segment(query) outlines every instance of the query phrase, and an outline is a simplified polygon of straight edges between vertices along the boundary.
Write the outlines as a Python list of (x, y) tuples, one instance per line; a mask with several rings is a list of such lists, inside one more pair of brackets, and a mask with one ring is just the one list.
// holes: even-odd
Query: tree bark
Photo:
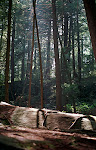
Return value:
[(28, 55), (27, 64), (26, 77), (27, 83), (29, 79), (29, 75), (30, 65), (30, 37), (28, 40), (28, 47), (27, 51)]
[(0, 46), (0, 52), (2, 48), (2, 40), (4, 27), (4, 19), (2, 17), (2, 29), (1, 33)]
[(5, 101), (8, 102), (9, 102), (9, 83), (8, 85), (9, 77), (9, 64), (10, 50), (10, 39), (11, 25), (11, 14), (12, 4), (12, 0), (9, 0), (9, 5), (8, 18), (8, 30), (7, 41), (7, 45), (6, 58), (5, 71)]
[(57, 26), (56, 11), (56, 5), (55, 4), (56, 0), (52, 0), (52, 4), (53, 18), (53, 32), (54, 46), (55, 60), (56, 75), (56, 108), (57, 110), (61, 110), (62, 106), (61, 93), (62, 93), (61, 86), (61, 80), (60, 65), (59, 58), (58, 43), (58, 37)]
[(14, 46), (15, 32), (15, 16), (13, 20), (13, 25), (12, 38), (12, 44), (11, 57), (11, 83), (13, 86), (14, 82)]
[(70, 24), (69, 31), (69, 35), (68, 48), (68, 60), (67, 58), (68, 62), (69, 73), (68, 77), (70, 77), (70, 80), (69, 79), (70, 84), (72, 83), (70, 82), (71, 80), (71, 70), (70, 65), (71, 67), (70, 63), (71, 63), (70, 57), (71, 53), (70, 54), (71, 50), (71, 35), (72, 31), (71, 33), (72, 29), (72, 14), (70, 17)]
[(49, 20), (49, 24), (48, 33), (48, 42), (47, 51), (47, 55), (46, 68), (46, 78), (50, 80), (50, 64), (51, 66), (50, 61), (50, 44), (51, 30), (51, 20)]
[(76, 76), (75, 63), (75, 57), (74, 44), (74, 23), (72, 18), (72, 59), (73, 71), (73, 80)]
[[(38, 44), (39, 52), (40, 66), (40, 80), (41, 94), (41, 109), (43, 109), (43, 77), (42, 64), (41, 53), (41, 49), (39, 37), (39, 33), (38, 29), (37, 18), (36, 19), (36, 24), (37, 34), (37, 38)], [(36, 15), (36, 12), (35, 13)]]
[(43, 76), (42, 67), (41, 52), (41, 48), (40, 44), (39, 35), (38, 27), (37, 20), (35, 7), (36, 3), (36, 0), (33, 0), (33, 7), (34, 11), (33, 24), (33, 34), (32, 47), (31, 60), (30, 75), (29, 90), (29, 97), (28, 106), (30, 107), (31, 93), (31, 85), (32, 73), (32, 69), (33, 55), (34, 41), (34, 35), (35, 23), (36, 23), (37, 37), (39, 52), (40, 66), (40, 79), (41, 85), (40, 83), (41, 87), (41, 110), (43, 107)]
[[(84, 68), (84, 67), (83, 62), (83, 56), (84, 58), (83, 53), (83, 46), (84, 48), (83, 44), (84, 45), (83, 41), (83, 37), (82, 36), (81, 43), (81, 67)], [(83, 79), (84, 77), (84, 70), (83, 68), (82, 76), (83, 74)]]
[(95, 0), (83, 0), (86, 13), (88, 25), (91, 38), (92, 45), (94, 53), (95, 59), (96, 61), (96, 4)]
[(21, 81), (24, 81), (25, 75), (25, 36), (24, 34), (23, 46), (22, 59), (21, 74)]
[(11, 90), (13, 99), (14, 101), (14, 46), (15, 32), (15, 15), (13, 21), (13, 25), (12, 38), (12, 43), (11, 56)]
[(29, 94), (28, 103), (28, 107), (32, 106), (31, 105), (31, 88), (32, 74), (32, 67), (33, 61), (33, 57), (34, 43), (34, 37), (35, 23), (35, 15), (34, 13), (33, 20), (33, 29), (32, 42), (32, 48), (31, 57), (30, 70), (29, 83)]
[(69, 14), (65, 13), (64, 18), (64, 47), (67, 48), (68, 44), (68, 15)]
[(77, 3), (77, 36), (78, 50), (78, 80), (80, 84), (81, 78), (81, 57), (80, 44), (80, 35), (79, 31), (80, 33), (79, 28), (78, 14), (78, 1)]

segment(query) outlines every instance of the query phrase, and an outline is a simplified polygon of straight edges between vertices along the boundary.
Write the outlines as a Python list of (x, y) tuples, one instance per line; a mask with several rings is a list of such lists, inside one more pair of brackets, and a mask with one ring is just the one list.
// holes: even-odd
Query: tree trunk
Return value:
[(40, 66), (40, 80), (41, 94), (41, 110), (43, 107), (43, 77), (42, 66), (41, 53), (41, 49), (39, 37), (39, 33), (37, 24), (37, 20), (36, 18), (36, 22), (37, 36), (38, 44), (39, 52)]
[(56, 5), (55, 4), (56, 0), (52, 0), (52, 4), (53, 18), (53, 32), (54, 46), (55, 60), (56, 74), (56, 108), (57, 110), (61, 110), (62, 105), (61, 94), (62, 93), (61, 86), (61, 80), (60, 65), (59, 59), (58, 44), (58, 37), (57, 26), (56, 11)]
[(77, 36), (78, 50), (78, 80), (80, 84), (81, 78), (81, 60), (80, 47), (80, 35), (79, 31), (80, 33), (79, 28), (78, 14), (78, 1), (77, 3)]
[(1, 33), (0, 46), (0, 52), (2, 48), (2, 40), (4, 27), (4, 19), (2, 17), (2, 29)]
[(29, 79), (29, 75), (30, 65), (30, 37), (28, 40), (28, 50), (27, 48), (28, 55), (27, 64), (26, 75), (26, 79), (27, 83)]
[(68, 15), (69, 14), (65, 13), (64, 18), (64, 47), (67, 48), (68, 44)]
[(75, 63), (75, 57), (74, 44), (74, 23), (72, 18), (72, 59), (73, 71), (73, 78), (74, 80), (76, 76)]
[(95, 0), (83, 0), (86, 13), (88, 24), (90, 34), (91, 38), (92, 45), (94, 53), (95, 59), (96, 61), (96, 4)]
[(5, 101), (8, 102), (9, 102), (9, 83), (8, 85), (9, 77), (9, 64), (10, 50), (10, 39), (11, 25), (11, 12), (12, 4), (12, 0), (9, 0), (9, 5), (8, 18), (8, 32), (7, 41), (7, 45), (6, 58), (5, 72)]
[(69, 83), (71, 84), (70, 80), (71, 82), (71, 67), (70, 69), (71, 64), (69, 63), (71, 63), (70, 58), (71, 52), (70, 54), (71, 50), (71, 35), (72, 31), (71, 33), (72, 29), (72, 16), (70, 16), (70, 24), (69, 31), (69, 35), (68, 48), (68, 63), (69, 73), (68, 77), (70, 77)]
[[(68, 51), (68, 15), (66, 12), (64, 15), (64, 49), (63, 53)], [(67, 71), (66, 69), (68, 67), (66, 66), (67, 62), (67, 60), (68, 59), (65, 54), (66, 63), (66, 64), (65, 64), (64, 59), (63, 57), (63, 65), (64, 69), (63, 78), (63, 83), (67, 82), (67, 74), (68, 76)]]
[(35, 43), (35, 48), (34, 61), (34, 73), (36, 70), (36, 56), (37, 56), (36, 52), (37, 46), (36, 48), (37, 45)]
[(49, 24), (48, 35), (48, 42), (47, 51), (47, 55), (46, 68), (46, 78), (50, 80), (50, 64), (51, 66), (50, 61), (50, 45), (51, 31), (51, 20), (49, 20)]
[(32, 69), (33, 61), (33, 57), (34, 43), (34, 37), (35, 23), (35, 15), (34, 13), (33, 20), (33, 27), (32, 40), (32, 48), (31, 57), (30, 70), (29, 83), (29, 94), (28, 103), (28, 107), (32, 106), (31, 105), (31, 88), (32, 74)]
[(22, 60), (21, 73), (21, 81), (24, 81), (25, 75), (25, 34), (24, 36), (23, 45), (23, 49)]
[(15, 32), (15, 15), (13, 21), (13, 25), (12, 38), (12, 43), (11, 56), (11, 89), (13, 97), (14, 100), (14, 46)]
[(83, 58), (83, 45), (84, 45), (83, 41), (83, 37), (82, 36), (81, 43), (81, 67), (83, 68), (83, 72), (82, 73), (84, 79), (84, 71)]
[[(38, 46), (39, 50), (39, 54), (40, 66), (40, 81), (41, 95), (41, 109), (43, 109), (43, 77), (42, 64), (41, 53), (41, 49), (39, 37), (39, 34), (37, 20), (37, 16), (36, 19), (36, 24), (37, 36)], [(34, 4), (34, 8), (35, 10), (35, 6)], [(36, 11), (35, 14), (36, 16)]]
[(39, 37), (38, 25), (37, 24), (36, 12), (35, 8), (36, 0), (33, 0), (33, 7), (34, 11), (33, 24), (33, 34), (32, 47), (31, 61), (30, 75), (29, 89), (29, 97), (28, 106), (30, 107), (31, 93), (31, 86), (32, 72), (32, 67), (33, 55), (34, 41), (34, 35), (35, 23), (36, 23), (37, 37), (39, 52), (40, 66), (40, 79), (41, 85), (40, 83), (41, 87), (41, 110), (43, 107), (43, 77), (42, 66), (41, 53), (41, 49)]

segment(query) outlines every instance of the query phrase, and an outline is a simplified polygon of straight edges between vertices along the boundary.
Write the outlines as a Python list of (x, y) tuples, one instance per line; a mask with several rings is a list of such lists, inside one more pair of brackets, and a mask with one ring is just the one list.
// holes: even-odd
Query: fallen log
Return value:
[(32, 108), (22, 107), (10, 105), (4, 102), (1, 102), (0, 105), (0, 119), (2, 123), (2, 120), (8, 120), (4, 123), (8, 122), (10, 125), (14, 125), (21, 126), (31, 128), (36, 128), (40, 127), (41, 128), (43, 127), (43, 123), (45, 118), (44, 117), (44, 111), (38, 110), (40, 109)]
[(15, 106), (8, 104), (4, 102), (1, 102), (0, 105), (0, 121), (2, 124), (7, 123), (7, 124), (19, 126), (31, 128), (45, 128), (51, 130), (59, 130), (61, 131), (71, 129), (75, 129), (92, 130), (96, 130), (96, 117), (94, 116), (87, 116), (82, 114), (66, 113), (53, 110), (41, 109), (32, 108), (24, 107)]

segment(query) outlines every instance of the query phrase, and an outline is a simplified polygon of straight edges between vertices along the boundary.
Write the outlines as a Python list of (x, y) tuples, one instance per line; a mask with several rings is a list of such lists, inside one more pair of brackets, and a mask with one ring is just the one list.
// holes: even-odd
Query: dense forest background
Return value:
[[(50, 109), (61, 109), (67, 112), (76, 112), (88, 114), (96, 114), (95, 107), (96, 109), (96, 66), (89, 32), (87, 22), (84, 6), (82, 0), (45, 0), (37, 0), (36, 5), (36, 16), (38, 25), (39, 37), (40, 41), (42, 65), (43, 81), (43, 107)], [(8, 53), (8, 27), (10, 23), (10, 17), (11, 15), (10, 36), (10, 41), (9, 52), (10, 56), (9, 63), (9, 78), (8, 80), (9, 88), (7, 87), (9, 94), (8, 98), (10, 103), (21, 106), (28, 106), (29, 88), (30, 72), (30, 68), (32, 52), (33, 30), (33, 21), (34, 11), (33, 4), (31, 0), (12, 0), (0, 0), (0, 101), (6, 101), (5, 97), (6, 93), (6, 65)], [(40, 89), (40, 79), (41, 70), (40, 59), (40, 52), (38, 46), (38, 40), (36, 26), (34, 32), (34, 41), (33, 58), (32, 69), (31, 92), (31, 106), (40, 108), (41, 103), (40, 99), (41, 95)], [(11, 7), (10, 2), (12, 2), (12, 7)]]

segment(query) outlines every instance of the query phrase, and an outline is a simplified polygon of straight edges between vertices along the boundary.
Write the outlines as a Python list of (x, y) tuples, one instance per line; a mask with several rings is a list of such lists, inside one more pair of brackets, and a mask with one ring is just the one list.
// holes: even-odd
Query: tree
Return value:
[(49, 23), (48, 36), (48, 42), (47, 51), (47, 55), (46, 68), (46, 78), (50, 80), (50, 45), (51, 31), (51, 20), (49, 18)]
[(57, 25), (56, 10), (56, 0), (52, 0), (52, 4), (53, 18), (53, 32), (54, 46), (55, 59), (55, 63), (56, 75), (56, 108), (57, 110), (61, 110), (62, 109), (62, 105), (61, 94), (62, 93), (61, 86), (61, 80), (60, 65), (59, 58), (58, 43), (58, 36)]
[(15, 16), (14, 14), (13, 24), (12, 37), (12, 42), (11, 55), (11, 89), (13, 97), (13, 101), (14, 99), (14, 47), (15, 33)]
[(33, 27), (32, 40), (32, 47), (31, 58), (30, 67), (30, 71), (29, 84), (29, 94), (28, 105), (30, 108), (31, 104), (31, 88), (32, 74), (32, 69), (33, 61), (33, 57), (34, 43), (34, 38), (35, 26), (35, 22), (36, 18), (35, 13), (35, 4), (34, 0), (33, 1), (34, 12), (33, 21)]
[(75, 63), (75, 57), (74, 44), (74, 22), (72, 17), (72, 62), (73, 74), (73, 78), (74, 80), (76, 76)]
[(81, 78), (81, 56), (80, 51), (81, 53), (80, 48), (80, 34), (79, 31), (80, 33), (79, 29), (80, 31), (79, 26), (78, 14), (79, 16), (78, 11), (78, 0), (77, 3), (77, 36), (78, 50), (78, 80), (80, 84)]
[(12, 4), (12, 0), (9, 0), (9, 5), (8, 18), (8, 30), (7, 43), (7, 47), (6, 56), (6, 60), (5, 73), (5, 101), (9, 103), (9, 87), (8, 83), (9, 79), (9, 64), (10, 50), (10, 39), (11, 25), (11, 12)]
[(36, 4), (36, 0), (33, 0), (33, 7), (34, 11), (33, 22), (33, 34), (32, 47), (31, 60), (30, 75), (30, 80), (29, 85), (30, 83), (29, 88), (29, 97), (28, 106), (30, 106), (31, 91), (31, 86), (32, 72), (32, 67), (33, 55), (34, 41), (34, 37), (35, 23), (36, 23), (37, 38), (38, 44), (39, 53), (40, 65), (40, 81), (41, 85), (40, 83), (41, 87), (40, 85), (41, 89), (41, 110), (43, 107), (43, 78), (42, 67), (41, 52), (40, 40), (39, 39), (39, 34), (37, 22), (36, 12), (35, 8), (36, 10), (35, 6)]
[(91, 0), (83, 0), (86, 13), (88, 24), (89, 29), (92, 43), (94, 54), (96, 60), (96, 1), (94, 0), (89, 1)]

